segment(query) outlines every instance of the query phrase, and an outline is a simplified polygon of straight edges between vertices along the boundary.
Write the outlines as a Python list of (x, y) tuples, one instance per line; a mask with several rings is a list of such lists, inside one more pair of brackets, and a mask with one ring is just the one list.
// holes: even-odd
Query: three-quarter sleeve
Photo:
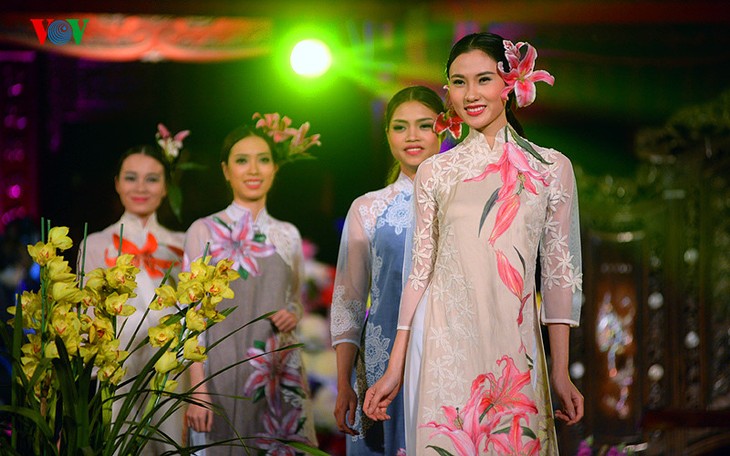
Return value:
[(304, 313), (302, 301), (302, 288), (305, 280), (305, 276), (303, 252), (302, 240), (299, 232), (292, 224), (290, 228), (292, 240), (291, 246), (292, 250), (292, 279), (287, 297), (287, 304), (286, 309), (294, 314), (299, 321)]
[(542, 292), (543, 301), (541, 309), (541, 319), (544, 324), (561, 323), (577, 326), (579, 324), (582, 299), (582, 268), (578, 201), (575, 177), (570, 160), (561, 154), (556, 154), (556, 179), (551, 182), (549, 189), (548, 209), (544, 228), (540, 244)]
[(331, 334), (333, 347), (342, 342), (349, 342), (359, 347), (366, 311), (367, 301), (370, 289), (372, 257), (370, 243), (359, 209), (362, 205), (358, 198), (351, 206), (344, 224), (335, 276), (333, 299), (331, 310)]
[(409, 330), (417, 306), (430, 282), (434, 267), (437, 250), (438, 237), (437, 204), (434, 187), (436, 182), (430, 160), (420, 165), (414, 180), (414, 215), (415, 219), (413, 234), (411, 270), (402, 293), (398, 323), (398, 329)]

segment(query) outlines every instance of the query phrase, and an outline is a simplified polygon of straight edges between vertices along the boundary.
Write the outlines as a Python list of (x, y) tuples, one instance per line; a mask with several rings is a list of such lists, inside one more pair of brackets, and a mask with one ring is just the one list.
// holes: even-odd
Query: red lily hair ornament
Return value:
[[(528, 106), (533, 103), (536, 97), (536, 90), (535, 83), (541, 81), (553, 86), (555, 78), (545, 70), (534, 70), (537, 53), (536, 49), (527, 42), (519, 42), (515, 44), (508, 40), (504, 40), (505, 54), (510, 67), (510, 71), (505, 73), (503, 62), (498, 62), (498, 70), (500, 75), (506, 84), (506, 86), (502, 93), (502, 98), (506, 100), (510, 92), (514, 90), (518, 108)], [(522, 58), (520, 49), (526, 45), (526, 53)]]
[(445, 112), (439, 114), (434, 124), (434, 130), (437, 135), (440, 135), (447, 130), (456, 141), (462, 136), (462, 125), (463, 121), (451, 108)]
[(305, 122), (298, 128), (291, 127), (292, 120), (286, 116), (281, 117), (279, 113), (273, 113), (261, 114), (256, 112), (251, 119), (256, 120), (255, 128), (259, 129), (272, 138), (273, 141), (279, 149), (280, 153), (279, 165), (299, 159), (308, 159), (314, 158), (305, 151), (314, 145), (321, 146), (319, 133), (307, 136), (310, 126), (309, 122)]

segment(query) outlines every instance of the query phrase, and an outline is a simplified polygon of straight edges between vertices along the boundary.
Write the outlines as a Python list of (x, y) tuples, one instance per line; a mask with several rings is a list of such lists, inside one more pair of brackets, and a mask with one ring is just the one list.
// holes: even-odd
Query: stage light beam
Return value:
[(317, 77), (323, 75), (329, 68), (332, 62), (332, 57), (329, 49), (327, 45), (321, 41), (314, 39), (307, 39), (296, 44), (291, 52), (290, 61), (293, 70), (298, 74), (307, 77)]

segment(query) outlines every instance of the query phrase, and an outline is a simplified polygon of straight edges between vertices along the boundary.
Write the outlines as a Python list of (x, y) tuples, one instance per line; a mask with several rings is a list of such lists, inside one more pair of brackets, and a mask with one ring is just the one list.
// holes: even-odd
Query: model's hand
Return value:
[(269, 318), (276, 328), (281, 332), (287, 332), (291, 331), (295, 329), (298, 322), (296, 315), (288, 310), (282, 308)]
[(552, 386), (555, 393), (562, 404), (562, 408), (555, 411), (555, 417), (566, 422), (567, 425), (573, 425), (582, 419), (584, 412), (584, 398), (571, 381), (567, 372), (561, 372), (551, 375)]
[(357, 435), (360, 433), (350, 427), (354, 423), (357, 406), (357, 396), (355, 392), (352, 388), (349, 383), (341, 385), (338, 385), (338, 391), (334, 413), (338, 429), (344, 433), (352, 435)]
[(390, 369), (386, 369), (385, 374), (372, 386), (367, 390), (364, 401), (363, 410), (367, 416), (374, 420), (383, 421), (391, 418), (387, 415), (386, 410), (397, 394), (400, 389), (402, 380), (402, 375), (395, 373)]
[(211, 410), (205, 404), (210, 404), (210, 396), (204, 392), (195, 392), (193, 398), (198, 402), (202, 404), (200, 405), (190, 403), (187, 408), (186, 413), (186, 419), (189, 427), (198, 432), (210, 432), (212, 426), (213, 414)]

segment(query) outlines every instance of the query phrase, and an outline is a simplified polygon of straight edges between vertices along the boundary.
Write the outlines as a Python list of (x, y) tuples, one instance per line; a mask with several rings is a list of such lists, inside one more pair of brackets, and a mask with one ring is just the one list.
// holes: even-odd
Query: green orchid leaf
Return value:
[(479, 227), (479, 233), (480, 233), (484, 223), (488, 214), (491, 210), (496, 202), (498, 198), (498, 194), (501, 187), (498, 187), (492, 194), (485, 204), (480, 220)]
[(520, 148), (524, 150), (529, 153), (539, 161), (546, 165), (552, 165), (552, 163), (545, 160), (534, 148), (531, 143), (526, 140), (517, 134), (511, 126), (508, 126), (512, 134), (513, 138)]
[(523, 436), (526, 436), (532, 439), (537, 439), (537, 437), (533, 430), (527, 427), (523, 426), (522, 425)]
[(315, 456), (329, 456), (328, 454), (318, 449), (306, 444), (299, 442), (285, 440), (281, 439), (277, 439), (278, 441), (298, 450), (305, 452), (307, 454)]

